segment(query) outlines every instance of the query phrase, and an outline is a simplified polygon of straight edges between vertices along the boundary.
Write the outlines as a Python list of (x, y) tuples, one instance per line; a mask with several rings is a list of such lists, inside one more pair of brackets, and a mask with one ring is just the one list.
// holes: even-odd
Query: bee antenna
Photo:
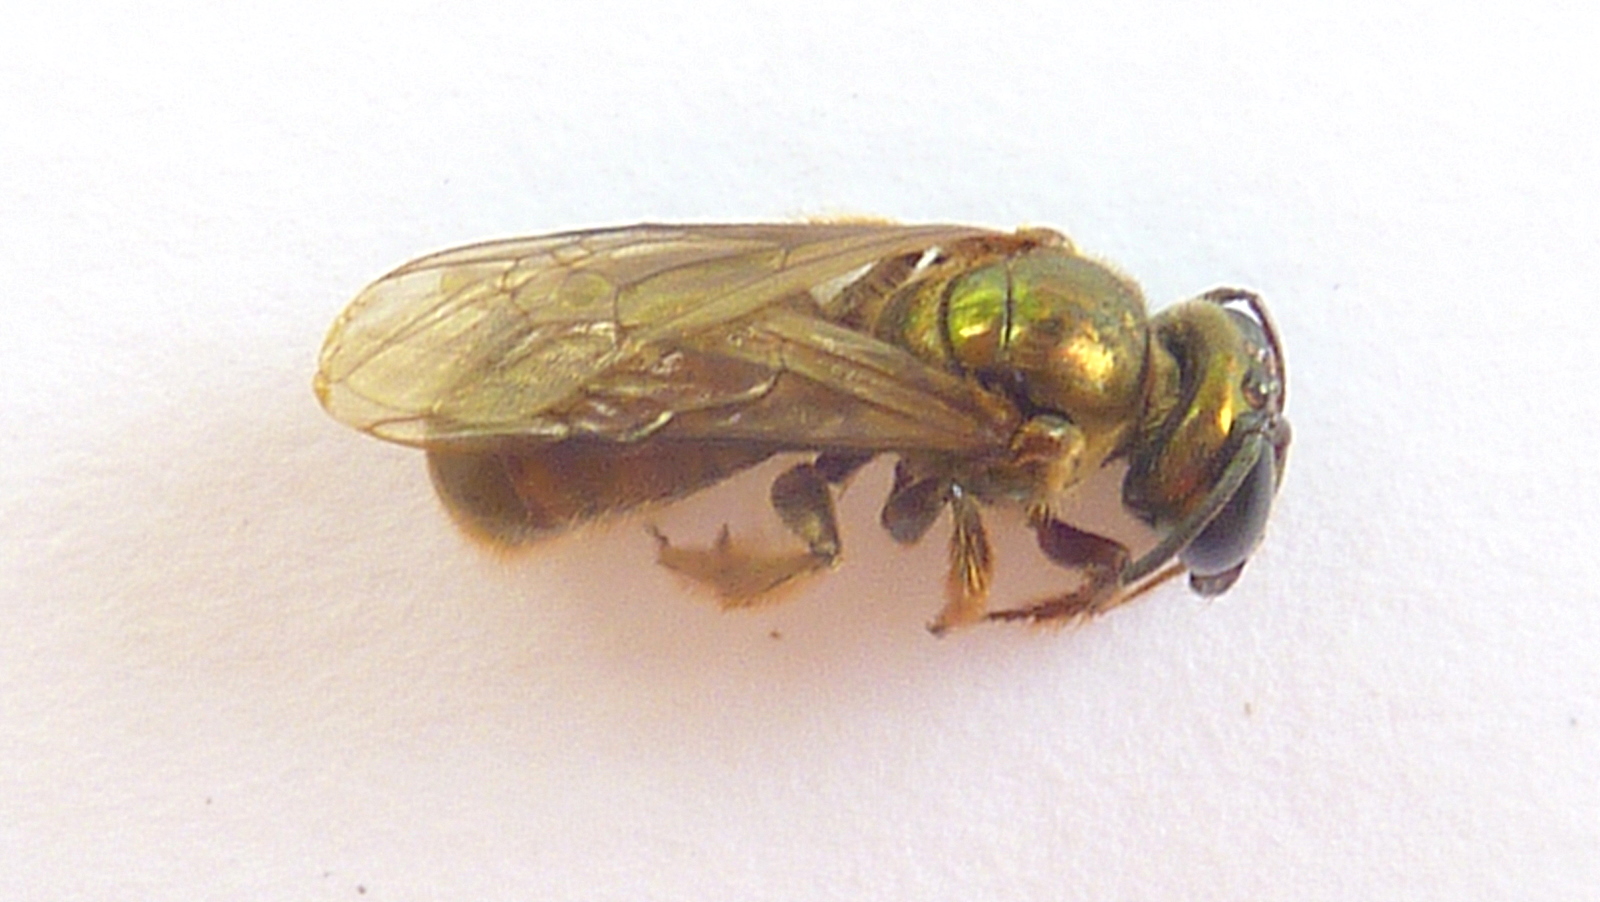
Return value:
[(1279, 408), (1286, 399), (1286, 373), (1283, 366), (1284, 355), (1276, 327), (1260, 296), (1254, 292), (1239, 288), (1221, 287), (1206, 292), (1197, 299), (1223, 306), (1241, 302), (1246, 304), (1261, 327), (1272, 354), (1272, 366), (1279, 385)]

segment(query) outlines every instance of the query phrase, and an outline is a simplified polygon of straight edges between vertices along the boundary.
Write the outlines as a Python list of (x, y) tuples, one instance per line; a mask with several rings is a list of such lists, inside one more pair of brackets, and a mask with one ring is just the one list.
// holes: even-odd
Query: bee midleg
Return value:
[(938, 636), (950, 628), (969, 624), (984, 617), (993, 570), (992, 552), (982, 522), (976, 499), (959, 485), (952, 485), (950, 491), (953, 528), (950, 545), (951, 564), (947, 582), (947, 603), (928, 630)]
[(848, 452), (820, 454), (814, 461), (799, 464), (779, 476), (772, 485), (770, 496), (772, 505), (787, 529), (807, 544), (804, 553), (756, 554), (734, 548), (727, 526), (722, 529), (715, 544), (709, 549), (675, 548), (664, 535), (654, 532), (660, 546), (658, 562), (713, 588), (727, 607), (747, 606), (799, 576), (832, 566), (839, 557), (841, 546), (831, 486), (842, 483), (870, 459), (871, 455)]
[(570, 528), (579, 523), (646, 504), (681, 497), (722, 480), (771, 456), (772, 450), (753, 445), (646, 442), (631, 444), (582, 440), (488, 451), (429, 449), (428, 462), (435, 489), (454, 519), (470, 534), (498, 545), (521, 545)]
[(896, 465), (893, 486), (880, 514), (880, 523), (895, 541), (903, 545), (914, 545), (925, 535), (951, 497), (952, 483), (948, 476), (922, 476), (914, 465), (902, 458)]
[(1038, 601), (1022, 608), (993, 612), (986, 616), (992, 620), (1066, 623), (1098, 615), (1135, 597), (1147, 587), (1142, 586), (1133, 592), (1124, 592), (1121, 575), (1130, 558), (1130, 549), (1117, 541), (1079, 529), (1061, 521), (1045, 516), (1035, 524), (1039, 547), (1054, 564), (1081, 571), (1084, 583), (1072, 591)]

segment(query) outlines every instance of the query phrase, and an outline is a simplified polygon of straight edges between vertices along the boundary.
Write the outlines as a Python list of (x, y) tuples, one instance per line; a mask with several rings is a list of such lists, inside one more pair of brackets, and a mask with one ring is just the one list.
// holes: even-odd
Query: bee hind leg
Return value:
[(675, 548), (663, 534), (651, 527), (651, 532), (658, 542), (658, 563), (715, 590), (724, 607), (746, 607), (761, 603), (773, 592), (801, 576), (832, 567), (838, 560), (841, 548), (836, 512), (830, 485), (842, 483), (868, 460), (868, 456), (823, 454), (815, 461), (798, 465), (778, 476), (771, 489), (771, 503), (787, 529), (806, 543), (804, 552), (764, 553), (746, 551), (736, 547), (725, 524), (711, 548)]

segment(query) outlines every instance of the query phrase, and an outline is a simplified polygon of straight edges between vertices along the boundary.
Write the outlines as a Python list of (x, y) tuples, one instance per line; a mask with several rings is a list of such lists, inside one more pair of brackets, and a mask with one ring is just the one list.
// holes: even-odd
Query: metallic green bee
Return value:
[[(1137, 285), (1045, 229), (1004, 233), (963, 226), (849, 222), (776, 225), (635, 226), (485, 243), (429, 256), (403, 266), (367, 288), (335, 323), (322, 352), (315, 393), (334, 418), (377, 437), (426, 449), (435, 486), (454, 517), (470, 532), (501, 544), (523, 544), (593, 518), (687, 495), (783, 452), (809, 455), (772, 484), (772, 505), (805, 551), (762, 555), (737, 549), (726, 533), (710, 548), (679, 549), (658, 534), (660, 563), (713, 587), (729, 606), (745, 604), (805, 573), (829, 568), (841, 555), (833, 491), (878, 453), (898, 458), (881, 523), (899, 543), (917, 543), (947, 506), (953, 521), (948, 602), (932, 626), (935, 632), (980, 620), (1068, 621), (1101, 613), (1186, 568), (1194, 591), (1213, 596), (1232, 586), (1263, 532), (1289, 448), (1282, 349), (1260, 298), (1244, 290), (1216, 289), (1148, 318)], [(979, 506), (1021, 504), (1047, 557), (1084, 577), (1071, 591), (1014, 610), (986, 610), (992, 563)], [(1158, 535), (1155, 547), (1135, 558), (1124, 545), (1058, 520), (1062, 502), (1088, 475), (1114, 461), (1127, 461), (1121, 502)]]

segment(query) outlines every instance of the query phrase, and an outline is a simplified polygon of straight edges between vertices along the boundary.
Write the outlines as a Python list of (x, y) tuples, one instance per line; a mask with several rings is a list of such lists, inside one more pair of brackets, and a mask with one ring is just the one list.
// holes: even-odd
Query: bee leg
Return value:
[(800, 464), (778, 476), (771, 489), (771, 503), (786, 527), (807, 544), (804, 552), (781, 554), (757, 554), (735, 548), (726, 525), (710, 549), (675, 549), (663, 535), (652, 529), (658, 543), (658, 563), (715, 589), (725, 607), (743, 607), (758, 603), (764, 596), (800, 576), (835, 565), (841, 546), (830, 483), (841, 483), (870, 458), (851, 455), (823, 455), (812, 463)]
[(1129, 549), (1114, 540), (1078, 529), (1060, 521), (1044, 517), (1035, 526), (1040, 547), (1053, 562), (1082, 572), (1084, 583), (1073, 591), (1036, 602), (1023, 608), (988, 613), (989, 620), (1067, 623), (1092, 617), (1119, 605), (1142, 593), (1144, 586), (1131, 593), (1124, 592), (1120, 576), (1130, 557)]
[(953, 518), (953, 528), (950, 546), (951, 565), (947, 579), (947, 603), (928, 629), (939, 636), (951, 628), (969, 624), (984, 618), (993, 568), (992, 554), (976, 501), (958, 485), (950, 485), (949, 497)]
[(951, 497), (952, 485), (949, 479), (941, 477), (920, 477), (904, 459), (896, 465), (893, 486), (880, 514), (880, 523), (896, 542), (905, 545), (917, 544), (927, 532)]

